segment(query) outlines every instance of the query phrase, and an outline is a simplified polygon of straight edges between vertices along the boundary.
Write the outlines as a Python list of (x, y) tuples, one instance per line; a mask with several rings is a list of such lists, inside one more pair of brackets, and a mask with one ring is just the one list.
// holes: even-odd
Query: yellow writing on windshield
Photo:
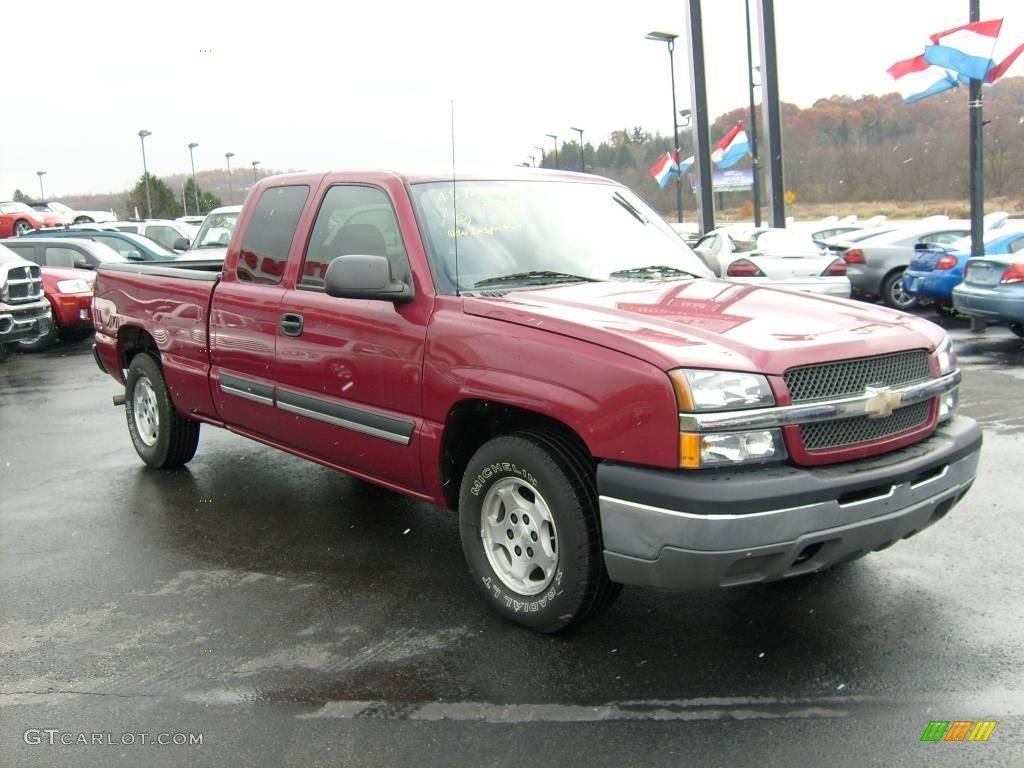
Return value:
[(522, 224), (504, 224), (502, 225), (495, 225), (461, 228), (457, 230), (453, 229), (448, 229), (448, 237), (453, 238), (472, 237), (486, 235), (492, 235), (504, 232), (514, 231), (522, 229)]

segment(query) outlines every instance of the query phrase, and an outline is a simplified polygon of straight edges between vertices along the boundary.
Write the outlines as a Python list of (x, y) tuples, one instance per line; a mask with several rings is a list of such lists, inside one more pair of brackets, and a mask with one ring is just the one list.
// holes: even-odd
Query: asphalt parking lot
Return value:
[[(129, 443), (122, 409), (110, 405), (118, 386), (94, 366), (88, 341), (13, 359), (0, 370), (0, 764), (14, 766), (189, 766), (715, 765), (1019, 765), (1024, 753), (1024, 622), (1021, 497), (1024, 462), (1024, 346), (1003, 328), (972, 336), (962, 321), (948, 321), (965, 370), (961, 409), (985, 425), (986, 439), (978, 480), (969, 496), (939, 526), (856, 563), (790, 582), (691, 596), (627, 588), (612, 610), (570, 634), (541, 637), (506, 623), (486, 609), (466, 574), (453, 515), (215, 429), (205, 428), (196, 459), (184, 471), (156, 472), (143, 467)], [(998, 720), (988, 743), (921, 743), (920, 736), (930, 720)], [(202, 737), (202, 745), (140, 743), (164, 734)], [(103, 744), (60, 744), (82, 735), (100, 734)]]

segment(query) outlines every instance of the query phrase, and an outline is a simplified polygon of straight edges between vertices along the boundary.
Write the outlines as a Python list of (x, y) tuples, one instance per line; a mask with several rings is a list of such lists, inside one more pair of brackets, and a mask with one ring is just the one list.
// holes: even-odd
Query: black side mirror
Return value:
[(405, 283), (395, 280), (391, 272), (389, 260), (385, 257), (369, 255), (347, 255), (337, 257), (331, 261), (324, 278), (325, 291), (328, 295), (341, 298), (367, 299), (400, 302), (410, 301), (414, 296), (413, 288)]
[(173, 245), (173, 249), (180, 251), (185, 251), (189, 250), (190, 246), (190, 242), (187, 238), (179, 237), (174, 241)]

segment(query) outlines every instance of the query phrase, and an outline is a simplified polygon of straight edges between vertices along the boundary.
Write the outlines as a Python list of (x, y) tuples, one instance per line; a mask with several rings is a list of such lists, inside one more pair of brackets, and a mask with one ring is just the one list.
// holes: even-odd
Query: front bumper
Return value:
[(7, 344), (22, 341), (33, 341), (49, 332), (52, 320), (50, 306), (47, 301), (42, 300), (31, 304), (21, 305), (0, 305), (0, 343)]
[(926, 440), (882, 456), (816, 468), (771, 465), (731, 471), (695, 472), (653, 469), (610, 463), (598, 465), (598, 484), (605, 562), (612, 581), (673, 589), (707, 589), (771, 581), (820, 570), (912, 536), (943, 517), (968, 490), (975, 477), (982, 438), (979, 425), (966, 417), (953, 417)]
[(68, 331), (92, 328), (93, 324), (91, 311), (92, 293), (67, 294), (59, 294), (54, 300), (55, 320), (61, 330)]

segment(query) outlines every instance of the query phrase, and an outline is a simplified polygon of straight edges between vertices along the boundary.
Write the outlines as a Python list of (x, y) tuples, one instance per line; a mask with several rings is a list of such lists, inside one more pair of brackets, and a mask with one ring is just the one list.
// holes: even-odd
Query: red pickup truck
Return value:
[(224, 261), (100, 266), (94, 300), (97, 364), (124, 385), (128, 431), (139, 456), (153, 468), (177, 467), (191, 460), (204, 422), (456, 511), (470, 573), (490, 605), (507, 618), (541, 631), (554, 632), (610, 605), (623, 583), (685, 590), (749, 584), (809, 573), (890, 546), (941, 519), (967, 492), (976, 474), (982, 433), (976, 423), (955, 413), (960, 375), (949, 338), (928, 321), (881, 307), (717, 280), (662, 218), (626, 188), (600, 177), (540, 171), (457, 177), (377, 171), (287, 175), (262, 179), (248, 195)]

